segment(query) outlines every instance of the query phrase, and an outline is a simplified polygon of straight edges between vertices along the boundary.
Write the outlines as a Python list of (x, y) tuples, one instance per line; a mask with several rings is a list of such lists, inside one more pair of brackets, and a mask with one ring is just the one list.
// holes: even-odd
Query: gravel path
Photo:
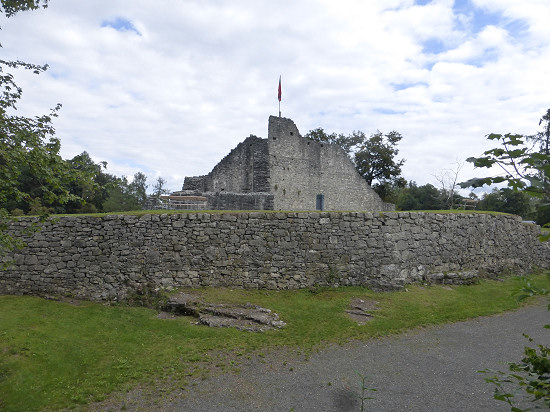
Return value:
[(495, 316), (480, 318), (464, 322), (412, 331), (398, 336), (328, 347), (313, 355), (307, 361), (295, 355), (290, 355), (277, 351), (243, 363), (239, 374), (223, 374), (199, 383), (169, 397), (146, 401), (137, 393), (128, 394), (122, 402), (127, 410), (190, 411), (228, 412), (235, 411), (360, 411), (360, 379), (356, 372), (367, 376), (366, 386), (378, 389), (370, 394), (374, 399), (365, 401), (365, 411), (510, 411), (506, 404), (492, 399), (493, 387), (483, 381), (485, 376), (475, 371), (486, 368), (507, 370), (503, 362), (519, 360), (528, 341), (521, 334), (528, 333), (539, 343), (550, 345), (550, 332), (542, 326), (550, 322), (550, 314), (542, 304)]

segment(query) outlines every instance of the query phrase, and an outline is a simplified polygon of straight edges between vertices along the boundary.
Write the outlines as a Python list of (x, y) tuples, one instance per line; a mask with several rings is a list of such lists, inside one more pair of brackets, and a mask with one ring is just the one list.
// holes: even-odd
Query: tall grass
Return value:
[[(169, 378), (173, 382), (184, 386), (187, 377), (206, 373), (210, 370), (230, 368), (230, 359), (275, 347), (287, 347), (307, 352), (327, 342), (343, 343), (352, 339), (363, 339), (396, 333), (410, 328), (456, 321), (517, 308), (518, 304), (510, 294), (519, 283), (514, 277), (503, 281), (482, 281), (478, 286), (434, 287), (411, 286), (407, 292), (377, 293), (361, 288), (284, 291), (213, 289), (201, 289), (194, 291), (213, 301), (252, 303), (273, 309), (288, 325), (281, 330), (258, 333), (241, 332), (231, 329), (214, 329), (193, 324), (196, 319), (185, 317), (169, 320), (158, 319), (156, 310), (82, 302), (75, 303), (46, 300), (34, 297), (0, 296), (0, 410), (11, 411), (54, 410), (102, 400), (110, 393), (140, 384)], [(343, 312), (353, 297), (376, 300), (380, 303), (373, 320), (362, 326), (357, 325)], [(534, 276), (532, 281), (546, 287), (550, 286), (544, 276)]]

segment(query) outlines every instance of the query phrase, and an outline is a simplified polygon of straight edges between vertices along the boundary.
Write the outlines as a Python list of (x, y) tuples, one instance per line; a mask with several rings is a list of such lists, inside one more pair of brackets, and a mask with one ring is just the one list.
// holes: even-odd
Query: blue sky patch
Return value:
[(467, 17), (466, 21), (459, 22), (460, 28), (472, 33), (478, 33), (486, 27), (491, 25), (502, 28), (508, 31), (512, 37), (520, 37), (529, 29), (528, 24), (523, 20), (503, 17), (502, 13), (495, 13), (489, 12), (472, 4), (472, 0), (455, 0), (453, 8), (455, 15), (461, 15)]
[(410, 88), (419, 87), (427, 87), (428, 85), (427, 83), (421, 82), (416, 82), (414, 83), (393, 83), (392, 85), (395, 91), (405, 90)]
[(482, 31), (485, 27), (490, 25), (499, 26), (503, 19), (502, 15), (499, 13), (490, 13), (472, 4), (471, 0), (455, 0), (453, 10), (455, 14), (461, 14), (468, 17), (468, 24), (465, 28), (469, 31), (476, 33)]
[(119, 17), (115, 18), (117, 19), (111, 20), (105, 20), (101, 23), (101, 27), (109, 27), (113, 28), (118, 31), (122, 32), (127, 31), (132, 31), (141, 36), (141, 34), (129, 20)]
[(425, 41), (422, 43), (423, 49), (423, 53), (436, 54), (442, 53), (448, 49), (443, 42), (439, 39), (436, 38), (432, 38)]
[(407, 112), (403, 111), (396, 111), (391, 109), (381, 108), (374, 108), (373, 111), (377, 113), (391, 115), (404, 114)]

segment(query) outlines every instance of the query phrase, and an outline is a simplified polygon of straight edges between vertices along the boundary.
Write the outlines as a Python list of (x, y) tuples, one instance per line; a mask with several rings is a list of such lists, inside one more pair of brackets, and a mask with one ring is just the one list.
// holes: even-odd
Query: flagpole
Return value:
[(280, 75), (278, 88), (278, 92), (279, 110), (279, 117), (281, 117), (281, 109), (280, 109), (282, 93), (281, 82), (281, 75)]

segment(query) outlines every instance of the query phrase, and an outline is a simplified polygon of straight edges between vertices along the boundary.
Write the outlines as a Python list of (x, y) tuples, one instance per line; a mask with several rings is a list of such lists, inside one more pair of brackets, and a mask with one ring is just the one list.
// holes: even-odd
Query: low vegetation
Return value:
[[(317, 210), (301, 211), (286, 211), (264, 210), (164, 210), (158, 209), (156, 210), (139, 210), (122, 212), (104, 213), (61, 214), (56, 214), (47, 216), (53, 218), (75, 216), (80, 216), (103, 217), (109, 215), (120, 215), (141, 216), (145, 215), (180, 214), (196, 214), (200, 213), (213, 214), (229, 214), (252, 213), (314, 213), (346, 213), (344, 212), (362, 213), (359, 211), (329, 211), (321, 212)], [(372, 213), (378, 213), (382, 214), (406, 212), (419, 213), (448, 214), (479, 214), (506, 215), (507, 213), (491, 211), (465, 210), (454, 209), (452, 210), (421, 210), (399, 211), (369, 212)], [(38, 217), (38, 215), (32, 215), (32, 217)], [(365, 213), (369, 213), (367, 210)]]
[[(343, 343), (355, 339), (364, 339), (398, 333), (406, 329), (461, 320), (515, 309), (520, 305), (510, 294), (521, 285), (515, 277), (501, 281), (484, 280), (473, 286), (411, 286), (405, 292), (376, 293), (362, 287), (287, 291), (212, 289), (199, 289), (199, 293), (211, 301), (242, 303), (248, 302), (272, 309), (288, 324), (286, 328), (261, 334), (227, 329), (214, 329), (194, 324), (194, 318), (160, 319), (155, 309), (66, 300), (56, 301), (32, 297), (0, 296), (0, 409), (7, 411), (55, 410), (69, 408), (104, 399), (110, 392), (128, 389), (135, 385), (166, 381), (179, 387), (208, 374), (238, 367), (239, 358), (260, 355), (270, 348), (283, 347), (307, 354), (329, 342)], [(378, 301), (378, 308), (370, 322), (360, 327), (343, 312), (353, 297)], [(531, 277), (531, 282), (542, 287), (550, 287), (547, 277), (539, 275)]]

